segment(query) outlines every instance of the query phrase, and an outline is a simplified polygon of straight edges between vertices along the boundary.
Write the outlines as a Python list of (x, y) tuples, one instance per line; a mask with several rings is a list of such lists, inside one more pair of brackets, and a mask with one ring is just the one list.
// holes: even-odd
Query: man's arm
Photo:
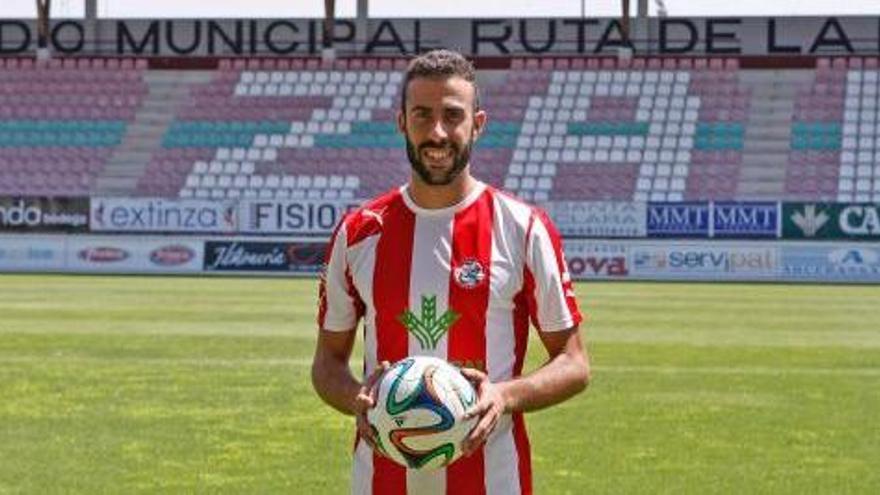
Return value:
[(319, 396), (328, 404), (344, 414), (355, 415), (361, 410), (355, 402), (362, 388), (362, 384), (352, 374), (349, 365), (349, 359), (351, 355), (356, 334), (355, 330), (338, 332), (334, 331), (320, 330), (311, 372), (312, 383)]
[(467, 456), (485, 442), (500, 418), (504, 413), (533, 411), (559, 403), (584, 390), (589, 383), (591, 375), (588, 355), (584, 349), (580, 338), (578, 325), (567, 330), (556, 332), (538, 332), (548, 353), (548, 361), (533, 372), (504, 382), (492, 383), (484, 372), (472, 369), (463, 369), (462, 373), (476, 384), (480, 399), (467, 416), (481, 418), (461, 447)]
[(505, 382), (496, 384), (505, 404), (505, 412), (525, 412), (541, 409), (561, 402), (584, 390), (589, 383), (591, 373), (588, 356), (582, 345), (578, 326), (559, 332), (538, 332), (548, 353), (549, 359), (544, 365), (530, 373)]

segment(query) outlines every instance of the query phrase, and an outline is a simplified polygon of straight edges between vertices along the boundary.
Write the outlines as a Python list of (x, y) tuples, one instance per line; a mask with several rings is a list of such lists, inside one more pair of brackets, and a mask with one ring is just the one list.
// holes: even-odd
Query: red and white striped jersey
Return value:
[[(405, 186), (377, 198), (346, 216), (330, 242), (320, 293), (319, 327), (329, 331), (351, 331), (364, 319), (365, 374), (369, 375), (380, 361), (394, 362), (412, 354), (440, 357), (457, 364), (485, 370), (494, 383), (521, 375), (527, 345), (529, 321), (542, 332), (570, 329), (581, 321), (557, 231), (543, 212), (481, 183), (462, 202), (449, 208), (427, 210), (414, 205)], [(351, 493), (381, 495), (418, 494), (467, 494), (506, 495), (531, 493), (530, 449), (522, 414), (505, 415), (482, 450), (443, 469), (428, 471), (408, 470), (374, 454), (363, 441), (356, 443)], [(421, 318), (428, 312), (432, 325), (408, 325), (407, 318)]]

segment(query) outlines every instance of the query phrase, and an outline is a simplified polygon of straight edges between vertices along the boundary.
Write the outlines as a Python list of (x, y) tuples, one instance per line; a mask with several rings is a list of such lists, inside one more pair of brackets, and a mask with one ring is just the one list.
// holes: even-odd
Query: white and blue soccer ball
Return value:
[(477, 395), (473, 386), (456, 367), (444, 360), (432, 357), (419, 356), (406, 358), (395, 363), (386, 371), (377, 385), (375, 406), (367, 411), (367, 419), (375, 433), (377, 448), (385, 455), (399, 464), (412, 469), (436, 469), (452, 463), (462, 455), (461, 444), (475, 425), (478, 418), (465, 419), (464, 414), (477, 402)]

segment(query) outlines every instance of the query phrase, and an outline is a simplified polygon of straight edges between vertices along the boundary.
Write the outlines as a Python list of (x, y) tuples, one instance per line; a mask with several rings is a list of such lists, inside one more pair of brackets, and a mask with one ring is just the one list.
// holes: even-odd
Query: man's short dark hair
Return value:
[(440, 78), (459, 77), (471, 83), (474, 88), (474, 110), (479, 109), (479, 89), (476, 83), (476, 73), (473, 64), (460, 53), (452, 50), (444, 49), (437, 49), (425, 53), (414, 58), (410, 61), (405, 73), (401, 97), (401, 109), (405, 111), (406, 100), (408, 85), (411, 80), (418, 78)]

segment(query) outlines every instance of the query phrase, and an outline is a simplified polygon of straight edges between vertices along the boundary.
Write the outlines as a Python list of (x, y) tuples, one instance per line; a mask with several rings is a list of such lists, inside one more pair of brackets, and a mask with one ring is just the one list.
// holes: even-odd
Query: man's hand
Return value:
[(498, 386), (492, 383), (485, 372), (470, 368), (461, 369), (462, 374), (474, 384), (478, 394), (478, 401), (465, 415), (465, 419), (478, 418), (478, 422), (461, 445), (464, 456), (469, 456), (477, 450), (484, 444), (496, 426), (500, 418), (506, 411), (506, 402)]
[(382, 451), (376, 447), (376, 441), (373, 430), (367, 420), (367, 412), (370, 408), (375, 407), (377, 390), (376, 385), (390, 365), (388, 361), (382, 361), (367, 379), (361, 387), (355, 399), (353, 409), (356, 416), (356, 422), (358, 434), (375, 452), (382, 454)]

